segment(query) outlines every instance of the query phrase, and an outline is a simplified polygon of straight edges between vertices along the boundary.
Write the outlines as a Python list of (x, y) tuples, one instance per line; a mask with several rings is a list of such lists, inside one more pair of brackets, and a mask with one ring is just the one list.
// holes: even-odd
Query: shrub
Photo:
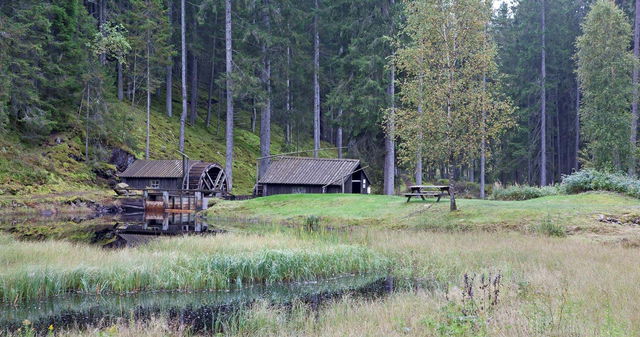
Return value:
[(623, 174), (602, 172), (590, 169), (586, 169), (567, 176), (563, 176), (562, 187), (563, 191), (569, 194), (579, 193), (589, 191), (606, 191), (622, 193), (633, 197), (640, 198), (640, 180), (635, 179)]
[[(476, 182), (472, 182), (464, 180), (456, 180), (454, 183), (454, 187), (456, 196), (464, 198), (478, 198), (480, 194), (480, 184)], [(448, 185), (450, 180), (446, 179), (439, 179), (435, 181), (435, 185)], [(490, 194), (491, 192), (491, 185), (487, 184), (485, 187), (485, 193)]]
[(556, 186), (552, 186), (538, 187), (526, 185), (514, 185), (504, 188), (494, 187), (492, 195), (492, 198), (496, 200), (525, 200), (547, 196), (551, 195), (555, 195), (559, 194), (559, 190)]
[(564, 227), (555, 223), (547, 216), (541, 223), (536, 226), (535, 230), (540, 233), (552, 237), (566, 237), (566, 231)]

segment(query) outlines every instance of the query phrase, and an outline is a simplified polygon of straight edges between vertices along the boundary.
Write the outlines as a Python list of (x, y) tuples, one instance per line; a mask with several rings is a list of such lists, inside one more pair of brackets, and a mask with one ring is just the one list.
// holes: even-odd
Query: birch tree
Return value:
[[(399, 143), (399, 159), (406, 164), (416, 159), (416, 153), (422, 153), (424, 160), (434, 166), (442, 164), (448, 168), (449, 188), (454, 193), (454, 167), (470, 164), (479, 155), (483, 138), (487, 141), (494, 140), (511, 124), (511, 107), (498, 93), (498, 77), (495, 60), (496, 51), (493, 43), (485, 42), (485, 28), (491, 16), (491, 7), (482, 0), (432, 0), (410, 1), (406, 0), (407, 23), (400, 34), (411, 42), (398, 49), (395, 59), (398, 69), (404, 75), (400, 83), (403, 108), (396, 110), (396, 136)], [(486, 73), (494, 79), (494, 84), (485, 88), (483, 78)], [(450, 199), (450, 208), (453, 212), (457, 207), (453, 193)], [(417, 137), (422, 131), (426, 137)], [(416, 107), (422, 106), (421, 113)]]

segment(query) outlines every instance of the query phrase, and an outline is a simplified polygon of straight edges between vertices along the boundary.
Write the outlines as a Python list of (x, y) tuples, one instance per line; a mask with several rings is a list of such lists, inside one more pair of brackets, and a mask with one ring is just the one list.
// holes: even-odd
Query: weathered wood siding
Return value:
[[(323, 193), (322, 186), (316, 185), (296, 185), (274, 184), (264, 184), (264, 196), (274, 195), (281, 194), (319, 194)], [(341, 193), (342, 191), (340, 186), (327, 186), (325, 193)], [(347, 186), (345, 184), (345, 191)]]
[(169, 178), (123, 178), (124, 182), (130, 186), (130, 187), (138, 189), (142, 189), (147, 188), (151, 186), (151, 180), (158, 180), (160, 184), (159, 189), (166, 190), (170, 190), (179, 189), (180, 185), (181, 179)]

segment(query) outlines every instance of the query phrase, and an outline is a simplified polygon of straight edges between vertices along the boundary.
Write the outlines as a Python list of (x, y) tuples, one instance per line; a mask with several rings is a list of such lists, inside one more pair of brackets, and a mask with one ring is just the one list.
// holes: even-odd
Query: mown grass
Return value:
[(308, 280), (348, 273), (364, 273), (384, 270), (387, 266), (387, 261), (379, 255), (361, 246), (315, 242), (276, 235), (264, 236), (247, 236), (230, 234), (218, 237), (188, 237), (169, 240), (160, 240), (143, 247), (118, 250), (104, 250), (98, 247), (58, 241), (34, 242), (18, 242), (3, 236), (0, 242), (0, 297), (3, 301), (14, 302), (41, 297), (60, 295), (69, 292), (96, 293), (122, 293), (147, 290), (161, 290), (222, 289), (254, 282), (270, 283), (279, 281)]
[(221, 202), (207, 210), (205, 214), (211, 217), (219, 217), (240, 215), (275, 221), (290, 221), (303, 223), (308, 216), (318, 216), (322, 224), (336, 226), (347, 224), (356, 225), (379, 225), (396, 228), (417, 228), (448, 231), (481, 229), (485, 230), (506, 229), (530, 232), (543, 221), (549, 221), (565, 227), (602, 228), (608, 226), (598, 221), (598, 214), (623, 214), (640, 212), (640, 200), (608, 192), (592, 192), (575, 195), (556, 195), (522, 201), (504, 201), (469, 199), (458, 199), (459, 212), (448, 212), (448, 199), (437, 203), (432, 200), (406, 203), (404, 197), (372, 195), (279, 195), (239, 202)]

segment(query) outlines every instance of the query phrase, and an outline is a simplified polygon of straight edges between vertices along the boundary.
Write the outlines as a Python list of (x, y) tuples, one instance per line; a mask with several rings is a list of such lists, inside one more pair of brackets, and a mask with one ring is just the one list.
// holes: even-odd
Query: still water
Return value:
[(6, 304), (0, 305), (0, 331), (15, 331), (23, 326), (24, 320), (28, 320), (37, 333), (45, 334), (49, 326), (53, 325), (56, 329), (71, 328), (106, 327), (123, 320), (132, 320), (143, 322), (155, 317), (167, 318), (173, 324), (186, 326), (196, 332), (208, 331), (220, 332), (231, 319), (237, 318), (237, 314), (260, 300), (269, 304), (289, 307), (295, 302), (308, 304), (315, 311), (325, 302), (347, 295), (358, 298), (376, 299), (392, 291), (394, 284), (392, 279), (371, 275), (351, 275), (313, 282), (266, 285), (257, 285), (224, 291), (200, 292), (147, 292), (125, 295), (90, 296), (86, 295), (70, 295), (14, 305)]

